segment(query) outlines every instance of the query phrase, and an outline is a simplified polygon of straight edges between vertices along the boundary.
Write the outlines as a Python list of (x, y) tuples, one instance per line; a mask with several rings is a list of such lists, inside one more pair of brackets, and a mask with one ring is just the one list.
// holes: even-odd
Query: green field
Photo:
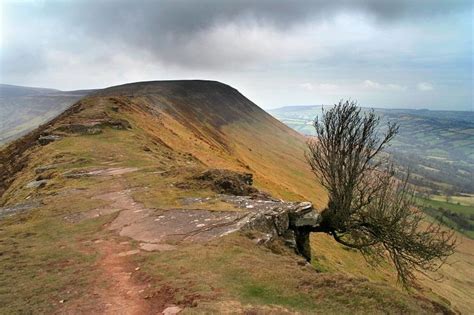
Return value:
[[(394, 162), (404, 169), (409, 169), (412, 175), (411, 183), (434, 195), (453, 195), (457, 193), (470, 194), (474, 193), (474, 183), (473, 179), (474, 167), (474, 112), (397, 109), (375, 109), (375, 113), (381, 118), (381, 126), (385, 126), (389, 121), (400, 125), (399, 133), (394, 139), (390, 148), (388, 149)], [(321, 106), (290, 106), (269, 111), (272, 115), (290, 127), (305, 135), (314, 135), (313, 121), (316, 116), (321, 115)], [(465, 200), (460, 202), (462, 205)]]
[(460, 232), (473, 239), (474, 239), (474, 206), (467, 206), (456, 203), (438, 200), (433, 199), (440, 199), (441, 196), (435, 196), (430, 199), (422, 198), (417, 198), (416, 202), (424, 211), (426, 213), (440, 222)]

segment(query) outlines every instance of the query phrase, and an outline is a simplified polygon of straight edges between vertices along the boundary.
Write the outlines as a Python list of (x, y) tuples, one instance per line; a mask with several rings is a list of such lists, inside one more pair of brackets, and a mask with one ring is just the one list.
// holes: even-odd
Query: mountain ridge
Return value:
[[(324, 207), (327, 197), (312, 175), (304, 157), (305, 138), (272, 117), (234, 89), (217, 82), (193, 81), (176, 88), (177, 80), (170, 83), (148, 83), (142, 92), (136, 89), (141, 83), (112, 88), (84, 97), (51, 121), (0, 150), (2, 172), (10, 167), (9, 173), (0, 177), (10, 181), (1, 198), (1, 211), (9, 215), (0, 221), (0, 252), (9, 253), (0, 257), (6, 272), (0, 279), (9, 290), (3, 300), (14, 300), (5, 311), (52, 309), (67, 312), (99, 312), (107, 310), (107, 302), (115, 306), (127, 302), (127, 294), (119, 289), (144, 290), (147, 299), (136, 293), (130, 301), (161, 311), (172, 303), (199, 313), (222, 312), (230, 308), (242, 313), (251, 311), (288, 313), (320, 311), (365, 312), (435, 312), (436, 307), (449, 311), (450, 305), (440, 297), (442, 288), (435, 293), (424, 289), (417, 291), (422, 297), (403, 292), (396, 287), (394, 275), (386, 265), (377, 273), (367, 265), (362, 256), (343, 248), (324, 235), (312, 236), (313, 264), (309, 266), (280, 242), (258, 247), (264, 237), (258, 234), (231, 233), (208, 243), (176, 241), (176, 234), (185, 226), (168, 224), (175, 228), (164, 242), (154, 239), (161, 220), (168, 220), (168, 214), (184, 217), (186, 224), (210, 224), (187, 216), (200, 214), (211, 220), (218, 215), (238, 215), (270, 200), (240, 196), (222, 197), (213, 184), (201, 181), (217, 169), (234, 174), (253, 174), (253, 186), (264, 196), (296, 202), (310, 200), (319, 211)], [(19, 258), (31, 260), (31, 264), (16, 269)], [(131, 273), (130, 281), (119, 275), (125, 272)], [(38, 268), (45, 272), (33, 278)], [(111, 264), (118, 267), (119, 273), (110, 268)], [(455, 309), (463, 306), (453, 300)], [(18, 288), (12, 281), (25, 284)], [(102, 286), (113, 290), (100, 290)]]

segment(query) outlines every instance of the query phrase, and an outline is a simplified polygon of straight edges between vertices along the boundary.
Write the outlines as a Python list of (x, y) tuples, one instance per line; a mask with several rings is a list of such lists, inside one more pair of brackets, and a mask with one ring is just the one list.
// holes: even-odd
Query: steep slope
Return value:
[(56, 116), (84, 96), (91, 92), (86, 90), (76, 91), (63, 91), (51, 89), (36, 88), (19, 86), (0, 84), (0, 145), (16, 139)]
[[(313, 264), (309, 265), (279, 240), (257, 247), (266, 237), (252, 231), (232, 233), (227, 228), (252, 209), (265, 205), (292, 206), (267, 197), (268, 193), (278, 198), (293, 201), (311, 200), (319, 209), (325, 204), (325, 193), (314, 181), (304, 160), (304, 138), (264, 112), (234, 89), (221, 83), (205, 81), (169, 81), (136, 83), (104, 89), (82, 99), (56, 118), (2, 149), (0, 156), (2, 191), (0, 214), (0, 253), (0, 264), (4, 271), (0, 277), (0, 313), (32, 312), (115, 313), (125, 309), (131, 314), (156, 313), (168, 307), (178, 307), (192, 313), (265, 313), (335, 313), (431, 313), (448, 310), (446, 301), (422, 289), (409, 293), (394, 285), (394, 276), (384, 268), (378, 271), (369, 268), (361, 256), (319, 235), (312, 240)], [(241, 173), (252, 173), (259, 192), (249, 187), (248, 175)], [(456, 292), (463, 300), (468, 292)], [(253, 196), (241, 196), (247, 189)]]

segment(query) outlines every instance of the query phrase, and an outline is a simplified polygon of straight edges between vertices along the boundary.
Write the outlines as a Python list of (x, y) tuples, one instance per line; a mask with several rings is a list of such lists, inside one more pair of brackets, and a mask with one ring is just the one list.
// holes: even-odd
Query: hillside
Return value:
[(53, 89), (49, 89), (26, 87), (12, 85), (0, 84), (0, 145), (16, 139), (56, 116), (78, 100), (90, 92), (86, 90), (76, 91), (61, 91)]
[(474, 284), (466, 276), (472, 273), (472, 241), (465, 238), (453, 260), (457, 265), (447, 266), (440, 272), (447, 280), (441, 283), (425, 279), (422, 286), (408, 293), (395, 284), (395, 277), (387, 264), (375, 270), (357, 253), (339, 245), (324, 235), (311, 235), (312, 261), (310, 265), (280, 238), (270, 240), (257, 229), (243, 230), (239, 224), (255, 211), (307, 206), (298, 202), (311, 201), (317, 211), (324, 207), (326, 199), (323, 189), (317, 185), (304, 160), (305, 138), (268, 114), (231, 87), (213, 81), (161, 81), (126, 84), (97, 91), (80, 100), (53, 120), (4, 147), (0, 153), (0, 264), (4, 271), (0, 276), (0, 313), (99, 313), (114, 314), (125, 309), (131, 314), (154, 314), (175, 307), (186, 313), (411, 313), (415, 314), (458, 311), (468, 313), (474, 306), (471, 295)]

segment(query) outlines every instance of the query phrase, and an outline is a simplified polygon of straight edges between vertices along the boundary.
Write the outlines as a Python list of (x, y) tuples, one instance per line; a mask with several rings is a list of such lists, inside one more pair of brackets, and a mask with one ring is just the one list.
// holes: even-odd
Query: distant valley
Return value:
[[(426, 188), (430, 193), (439, 194), (474, 193), (474, 184), (472, 178), (474, 167), (474, 112), (398, 109), (375, 109), (376, 114), (381, 117), (381, 126), (385, 126), (388, 121), (400, 124), (399, 133), (394, 140), (390, 150), (394, 160), (411, 171), (413, 175), (413, 180), (418, 186)], [(314, 135), (313, 121), (316, 116), (321, 113), (321, 106), (295, 106), (293, 107), (285, 107), (269, 111), (272, 115), (292, 128), (305, 135)]]
[(0, 84), (0, 145), (16, 139), (56, 116), (81, 98), (91, 92), (91, 90), (63, 91), (52, 89), (39, 88)]
[[(474, 113), (462, 111), (443, 111), (400, 109), (374, 109), (377, 115), (381, 117), (381, 127), (386, 126), (388, 122), (398, 123), (400, 127), (399, 134), (394, 138), (392, 146), (388, 149), (394, 162), (399, 165), (401, 171), (410, 170), (411, 182), (418, 187), (418, 203), (429, 215), (474, 239)], [(268, 111), (275, 117), (290, 127), (305, 135), (314, 135), (313, 119), (322, 113), (322, 106), (289, 106)]]

